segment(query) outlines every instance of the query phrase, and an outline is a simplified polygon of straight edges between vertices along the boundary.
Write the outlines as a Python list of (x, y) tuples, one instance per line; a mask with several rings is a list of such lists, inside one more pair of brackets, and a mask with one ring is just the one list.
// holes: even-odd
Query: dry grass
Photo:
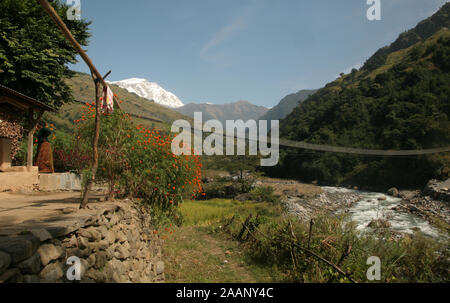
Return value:
[(165, 240), (163, 254), (166, 261), (166, 281), (173, 283), (233, 283), (273, 282), (282, 280), (282, 274), (277, 269), (254, 264), (245, 253), (245, 249), (241, 246), (240, 242), (235, 241), (223, 233), (213, 233), (213, 226), (217, 225), (219, 220), (238, 214), (244, 216), (256, 212), (260, 209), (270, 207), (268, 203), (245, 203), (223, 199), (215, 199), (207, 201), (187, 201), (181, 207), (181, 211), (185, 220), (184, 226), (176, 229), (172, 235)]
[(176, 231), (173, 237), (169, 238), (164, 244), (164, 258), (166, 261), (166, 281), (170, 283), (239, 283), (270, 282), (273, 280), (270, 269), (254, 267), (249, 265), (243, 251), (239, 246), (239, 243), (216, 235), (212, 235), (208, 234), (207, 229), (199, 227), (184, 227)]
[(263, 178), (260, 180), (263, 186), (271, 186), (275, 191), (275, 195), (283, 196), (285, 191), (296, 191), (301, 194), (307, 197), (314, 196), (323, 192), (323, 190), (317, 185), (301, 183), (297, 181), (293, 180), (283, 180), (272, 178)]
[(221, 170), (205, 169), (203, 170), (202, 171), (202, 176), (205, 177), (210, 178), (214, 178), (218, 176), (230, 176), (230, 173), (226, 171)]

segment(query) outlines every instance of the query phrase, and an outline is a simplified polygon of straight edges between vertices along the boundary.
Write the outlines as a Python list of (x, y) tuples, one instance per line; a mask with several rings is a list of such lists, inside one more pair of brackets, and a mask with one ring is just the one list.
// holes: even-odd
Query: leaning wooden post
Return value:
[[(65, 36), (66, 40), (70, 42), (75, 49), (88, 66), (90, 70), (101, 83), (104, 88), (108, 86), (104, 79), (95, 66), (92, 61), (85, 52), (70, 31), (66, 25), (54, 9), (47, 0), (38, 0), (43, 8), (49, 15), (59, 28), (64, 36)], [(116, 106), (121, 110), (120, 101), (115, 97), (112, 99), (116, 102)]]
[(87, 181), (85, 187), (82, 202), (81, 200), (80, 208), (85, 208), (88, 202), (88, 194), (91, 189), (92, 185), (95, 181), (96, 175), (98, 168), (98, 145), (100, 126), (100, 99), (102, 95), (102, 92), (100, 80), (93, 75), (92, 75), (95, 85), (95, 103), (96, 105), (95, 124), (93, 140), (93, 158), (91, 176)]
[(313, 228), (314, 222), (315, 224), (314, 219), (312, 219), (310, 220), (309, 233), (308, 240), (308, 244), (307, 248), (310, 249), (311, 240)]

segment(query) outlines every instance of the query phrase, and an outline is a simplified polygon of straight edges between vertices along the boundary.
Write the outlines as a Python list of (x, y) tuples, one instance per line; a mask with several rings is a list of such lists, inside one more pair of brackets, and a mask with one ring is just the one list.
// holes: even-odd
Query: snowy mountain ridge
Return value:
[(171, 108), (178, 108), (184, 106), (181, 100), (174, 94), (164, 89), (155, 82), (151, 82), (145, 79), (139, 78), (131, 78), (123, 80), (108, 82), (109, 83), (116, 85), (129, 91), (129, 92), (137, 94), (137, 95), (146, 99), (151, 100), (158, 104)]

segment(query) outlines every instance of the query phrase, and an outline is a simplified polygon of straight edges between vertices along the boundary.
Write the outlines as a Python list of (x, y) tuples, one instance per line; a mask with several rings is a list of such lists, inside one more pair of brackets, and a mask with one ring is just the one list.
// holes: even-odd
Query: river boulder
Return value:
[(431, 197), (436, 200), (446, 201), (450, 202), (450, 191), (447, 190), (450, 186), (450, 179), (445, 180), (447, 181), (430, 180), (425, 187), (422, 193)]
[(390, 188), (387, 192), (387, 194), (394, 197), (398, 197), (399, 195), (399, 190), (397, 188), (393, 187), (394, 188)]

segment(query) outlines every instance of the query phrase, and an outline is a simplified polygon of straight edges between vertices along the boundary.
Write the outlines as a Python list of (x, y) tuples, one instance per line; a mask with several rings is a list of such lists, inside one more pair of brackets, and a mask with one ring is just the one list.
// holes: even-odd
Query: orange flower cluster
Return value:
[[(183, 197), (195, 198), (203, 194), (201, 179), (201, 164), (199, 156), (177, 156), (172, 153), (171, 148), (173, 137), (169, 134), (153, 129), (149, 129), (142, 125), (135, 125), (128, 115), (117, 110), (110, 114), (103, 114), (101, 118), (101, 126), (99, 144), (99, 177), (107, 180), (111, 184), (115, 184), (122, 189), (122, 193), (141, 198), (148, 203), (158, 204), (164, 209), (175, 209), (183, 201)], [(92, 139), (93, 123), (95, 116), (95, 103), (84, 103), (81, 118), (74, 121), (79, 131), (76, 135), (77, 140), (89, 146)]]

